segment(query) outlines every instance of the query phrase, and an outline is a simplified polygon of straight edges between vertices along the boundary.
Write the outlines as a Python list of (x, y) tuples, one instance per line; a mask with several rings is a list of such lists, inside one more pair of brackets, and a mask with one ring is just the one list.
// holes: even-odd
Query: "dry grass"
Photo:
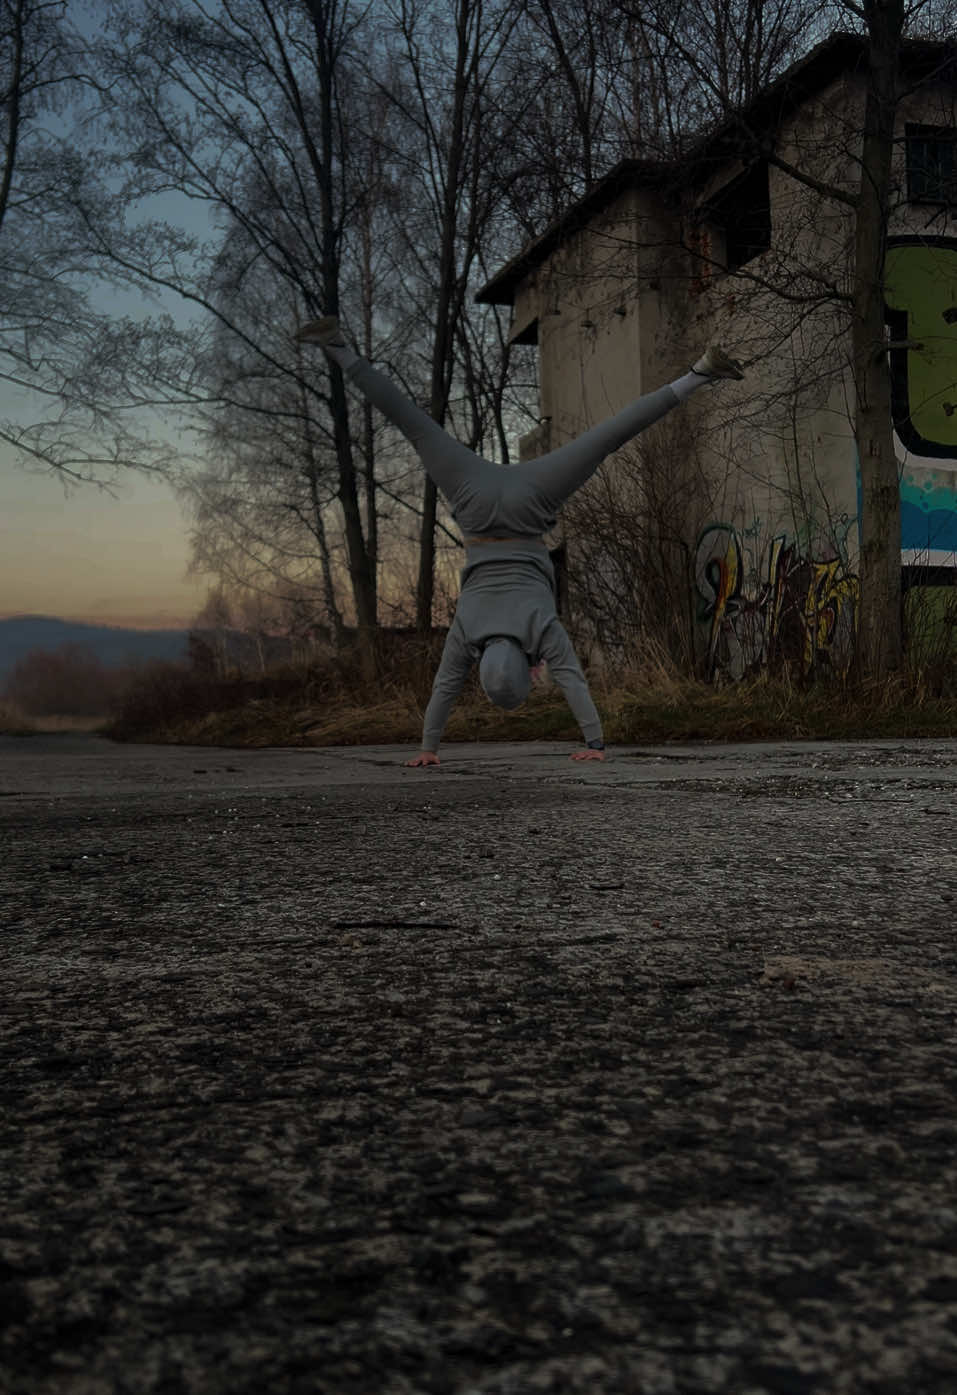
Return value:
[(71, 732), (84, 733), (100, 732), (108, 728), (112, 719), (108, 715), (92, 716), (77, 716), (69, 714), (55, 714), (44, 716), (38, 716), (30, 718), (34, 725), (36, 731), (46, 733), (67, 733)]
[[(364, 679), (357, 656), (351, 652), (308, 668), (283, 668), (260, 675), (216, 676), (180, 664), (156, 664), (142, 671), (131, 686), (111, 733), (119, 739), (234, 746), (299, 745), (417, 744), (443, 637), (384, 636), (378, 657), (380, 677), (372, 683)], [(879, 686), (844, 685), (836, 681), (807, 685), (765, 675), (742, 683), (717, 686), (682, 676), (664, 656), (647, 647), (640, 662), (590, 674), (590, 686), (603, 720), (606, 740), (613, 743), (957, 736), (957, 663), (928, 668)], [(473, 674), (448, 723), (446, 738), (461, 741), (579, 740), (578, 728), (558, 688), (549, 682), (535, 687), (528, 702), (516, 713), (506, 713), (487, 702)]]
[(44, 733), (90, 733), (107, 731), (112, 720), (108, 715), (94, 716), (78, 716), (67, 713), (37, 716), (26, 714), (15, 704), (3, 699), (0, 703), (0, 734), (26, 735)]
[[(132, 691), (112, 734), (122, 739), (228, 746), (301, 746), (418, 743), (438, 647), (435, 642), (409, 641), (382, 659), (383, 677), (371, 684), (363, 681), (354, 659), (301, 671), (287, 669), (256, 677), (212, 678), (175, 665), (155, 666)], [(642, 665), (591, 676), (591, 685), (609, 743), (890, 738), (957, 735), (957, 698), (940, 696), (939, 674), (932, 684), (921, 674), (877, 687), (793, 684), (786, 678), (761, 677), (743, 683), (718, 687), (681, 676), (665, 662), (651, 655)], [(461, 741), (577, 741), (580, 733), (560, 692), (552, 683), (541, 684), (518, 712), (506, 713), (487, 702), (473, 677), (451, 714), (446, 739)]]
[(668, 741), (737, 741), (783, 739), (859, 739), (957, 735), (957, 704), (953, 671), (945, 683), (940, 673), (915, 672), (878, 684), (825, 681), (809, 684), (792, 682), (787, 675), (774, 677), (764, 674), (740, 683), (718, 686), (683, 677), (661, 662), (617, 674), (595, 694), (604, 717), (607, 739), (621, 742)]
[(0, 700), (0, 735), (26, 735), (34, 733), (37, 729), (34, 719), (29, 718), (14, 705), (5, 700)]

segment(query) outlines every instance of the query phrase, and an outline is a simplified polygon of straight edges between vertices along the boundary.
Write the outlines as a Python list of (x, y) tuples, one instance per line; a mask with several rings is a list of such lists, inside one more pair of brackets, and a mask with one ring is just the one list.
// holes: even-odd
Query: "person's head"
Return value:
[(482, 687), (489, 699), (497, 705), (507, 710), (518, 708), (527, 699), (531, 684), (529, 662), (522, 648), (513, 638), (499, 637), (491, 640), (485, 645), (479, 665), (479, 676)]

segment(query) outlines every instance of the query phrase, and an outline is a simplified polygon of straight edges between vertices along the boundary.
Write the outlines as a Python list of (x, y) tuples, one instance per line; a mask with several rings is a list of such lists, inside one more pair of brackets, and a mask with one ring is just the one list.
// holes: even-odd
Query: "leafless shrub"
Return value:
[(643, 665), (652, 655), (656, 664), (691, 674), (695, 666), (694, 606), (692, 596), (694, 545), (711, 487), (696, 457), (686, 421), (663, 421), (636, 444), (619, 453), (565, 509), (570, 619), (580, 638), (593, 641), (607, 663)]
[(55, 650), (33, 650), (17, 661), (5, 684), (4, 697), (25, 715), (38, 718), (54, 716), (103, 717), (115, 710), (131, 680), (133, 671), (129, 666), (109, 667), (91, 651), (79, 645), (65, 645)]
[(189, 661), (182, 663), (157, 662), (144, 667), (129, 686), (110, 733), (118, 740), (133, 740), (162, 733), (217, 713), (229, 712), (259, 702), (321, 713), (337, 708), (369, 708), (399, 694), (421, 704), (427, 695), (443, 640), (440, 631), (424, 639), (412, 630), (380, 630), (377, 635), (378, 670), (382, 677), (371, 683), (356, 633), (347, 631), (344, 649), (307, 665), (283, 664), (246, 673), (239, 666), (224, 672), (213, 653), (201, 641), (191, 644)]
[(951, 696), (957, 694), (957, 588), (949, 585), (915, 585), (905, 592), (903, 609), (908, 682), (913, 691), (933, 696)]

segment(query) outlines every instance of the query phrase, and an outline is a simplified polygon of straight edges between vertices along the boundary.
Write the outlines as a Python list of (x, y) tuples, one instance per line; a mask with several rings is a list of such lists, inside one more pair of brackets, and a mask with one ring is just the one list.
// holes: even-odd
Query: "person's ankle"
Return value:
[(295, 339), (301, 343), (316, 343), (324, 349), (336, 348), (345, 350), (348, 346), (336, 316), (325, 316), (306, 323), (299, 327), (295, 333)]
[(741, 380), (744, 375), (739, 363), (733, 359), (719, 346), (710, 346), (692, 366), (691, 372), (710, 381), (716, 381), (724, 379)]

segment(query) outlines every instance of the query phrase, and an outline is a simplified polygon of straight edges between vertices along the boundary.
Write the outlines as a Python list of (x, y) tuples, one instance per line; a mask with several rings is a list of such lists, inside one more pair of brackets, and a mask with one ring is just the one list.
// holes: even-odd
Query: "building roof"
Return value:
[[(512, 305), (518, 285), (572, 235), (628, 189), (655, 188), (665, 191), (693, 184), (717, 164), (754, 149), (754, 131), (775, 131), (790, 112), (842, 75), (861, 69), (867, 62), (868, 45), (865, 36), (839, 31), (814, 47), (740, 111), (701, 136), (679, 160), (625, 159), (615, 166), (584, 195), (494, 275), (476, 294), (477, 303)], [(904, 67), (912, 78), (938, 77), (957, 82), (957, 44), (928, 40), (906, 40), (903, 52)]]
[(532, 270), (543, 262), (576, 231), (585, 226), (620, 194), (637, 187), (664, 186), (668, 181), (671, 165), (662, 161), (627, 159), (622, 161), (593, 186), (591, 190), (562, 214), (537, 238), (532, 241), (477, 292), (475, 299), (478, 303), (513, 304), (515, 288)]

